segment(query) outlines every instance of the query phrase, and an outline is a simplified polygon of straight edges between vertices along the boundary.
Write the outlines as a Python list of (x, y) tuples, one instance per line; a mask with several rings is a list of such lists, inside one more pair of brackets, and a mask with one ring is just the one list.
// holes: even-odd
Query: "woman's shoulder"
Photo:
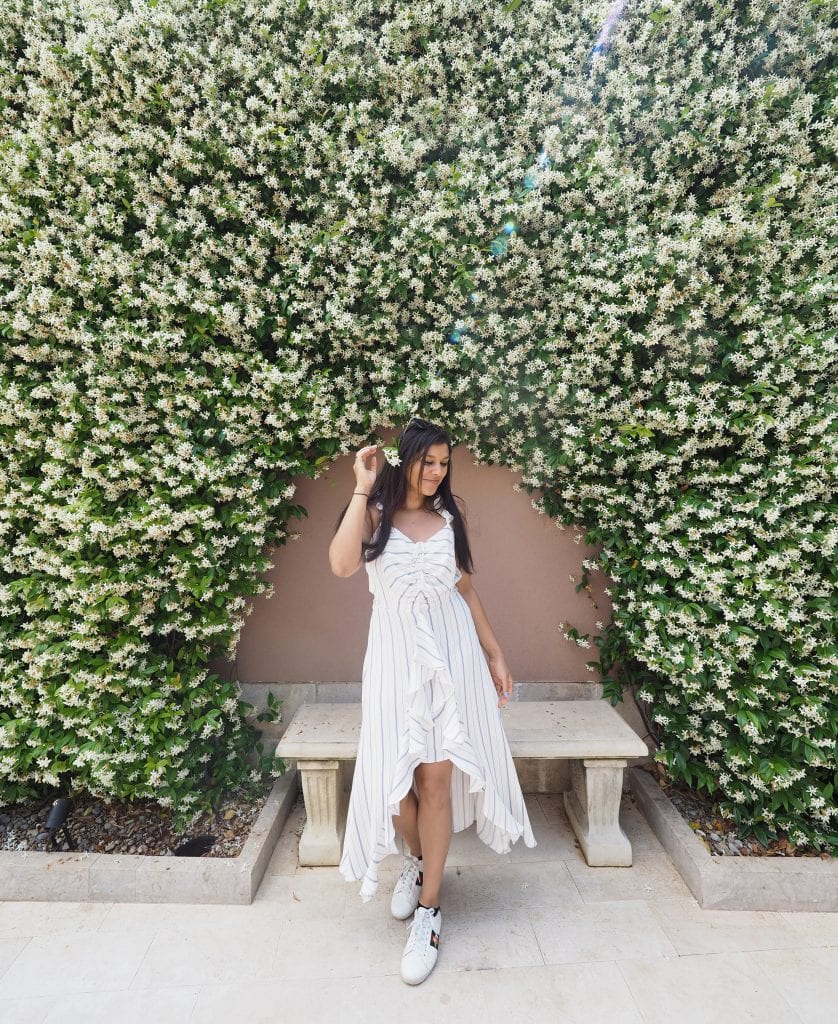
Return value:
[(383, 504), (379, 501), (374, 501), (367, 504), (367, 516), (371, 526), (371, 533), (374, 534), (380, 522), (383, 509)]
[[(448, 523), (452, 523), (455, 517), (452, 508), (446, 506), (440, 498), (435, 505), (436, 512), (444, 518)], [(464, 505), (462, 501), (452, 496), (457, 512), (459, 512), (461, 518), (465, 523)]]
[(458, 496), (452, 495), (453, 502), (463, 521), (465, 523), (467, 519), (467, 507), (465, 501)]

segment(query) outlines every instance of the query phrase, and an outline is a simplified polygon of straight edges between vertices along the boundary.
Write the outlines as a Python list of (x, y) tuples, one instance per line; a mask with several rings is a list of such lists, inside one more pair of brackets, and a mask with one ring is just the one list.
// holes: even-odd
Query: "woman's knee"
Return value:
[(433, 764), (424, 764), (417, 767), (415, 774), (416, 783), (419, 796), (419, 802), (432, 803), (437, 806), (443, 807), (450, 804), (450, 791), (452, 766), (450, 762), (442, 762)]

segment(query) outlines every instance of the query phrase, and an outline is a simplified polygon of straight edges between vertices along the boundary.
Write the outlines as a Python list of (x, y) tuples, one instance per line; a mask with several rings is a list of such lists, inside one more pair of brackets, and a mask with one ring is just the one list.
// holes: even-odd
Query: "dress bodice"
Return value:
[(406, 599), (421, 595), (430, 600), (448, 598), (461, 575), (456, 563), (452, 514), (443, 508), (439, 510), (446, 522), (426, 541), (415, 542), (393, 526), (384, 549), (377, 559), (366, 563), (370, 591), (377, 600), (398, 606)]

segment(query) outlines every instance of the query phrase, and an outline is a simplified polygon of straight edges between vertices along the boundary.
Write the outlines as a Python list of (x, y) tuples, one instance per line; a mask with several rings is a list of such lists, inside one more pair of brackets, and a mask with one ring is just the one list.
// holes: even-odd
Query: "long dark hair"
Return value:
[[(452, 516), (457, 563), (464, 572), (473, 573), (473, 563), (464, 520), (451, 489), (452, 464), (450, 458), (452, 445), (449, 435), (441, 427), (414, 416), (397, 439), (400, 466), (393, 467), (386, 460), (379, 471), (368, 498), (367, 505), (382, 505), (379, 524), (370, 544), (362, 540), (362, 556), (365, 561), (372, 561), (382, 553), (389, 538), (395, 512), (403, 506), (408, 493), (408, 475), (412, 466), (419, 460), (423, 460), (431, 445), (446, 444), (449, 452), (448, 470), (434, 494), (425, 496), (424, 505), (428, 511), (437, 512), (445, 508)], [(348, 502), (337, 520), (335, 530), (340, 526), (348, 507)]]

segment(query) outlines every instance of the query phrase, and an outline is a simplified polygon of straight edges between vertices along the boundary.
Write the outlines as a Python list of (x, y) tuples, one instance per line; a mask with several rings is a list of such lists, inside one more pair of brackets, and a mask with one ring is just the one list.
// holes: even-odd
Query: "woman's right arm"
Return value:
[(331, 542), (329, 549), (329, 559), (332, 572), (339, 577), (348, 577), (355, 573), (362, 563), (362, 540), (368, 542), (374, 529), (373, 511), (368, 509), (367, 500), (377, 477), (376, 460), (377, 445), (364, 447), (359, 451), (354, 464), (356, 482), (353, 493), (345, 514)]

